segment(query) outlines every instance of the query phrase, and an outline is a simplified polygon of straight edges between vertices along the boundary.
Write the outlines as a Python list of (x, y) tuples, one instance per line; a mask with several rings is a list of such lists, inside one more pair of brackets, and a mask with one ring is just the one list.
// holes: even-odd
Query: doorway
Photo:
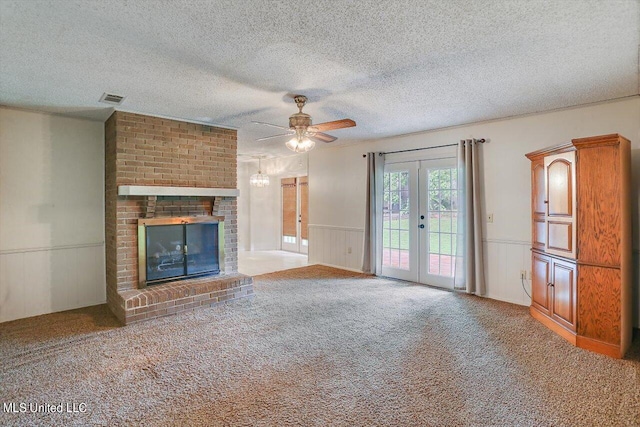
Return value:
[(307, 254), (309, 245), (308, 238), (308, 176), (299, 176), (301, 177), (281, 178), (282, 200), (282, 213), (281, 246), (282, 250)]
[(437, 159), (385, 164), (383, 186), (382, 259), (382, 275), (452, 289), (454, 284), (457, 223), (458, 216), (457, 207), (458, 190), (457, 179), (457, 171), (454, 158)]

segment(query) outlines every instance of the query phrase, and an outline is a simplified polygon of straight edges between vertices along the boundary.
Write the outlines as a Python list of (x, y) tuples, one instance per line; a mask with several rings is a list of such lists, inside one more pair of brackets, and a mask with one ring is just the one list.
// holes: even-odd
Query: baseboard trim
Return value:
[(364, 274), (363, 270), (359, 269), (350, 268), (342, 266), (325, 263), (318, 262), (314, 262), (313, 264), (310, 263), (310, 265), (314, 264), (333, 268), (340, 269), (353, 272), (360, 273)]
[(525, 307), (527, 307), (530, 305), (530, 301), (525, 302), (525, 303), (510, 299), (497, 297), (492, 295), (487, 294), (481, 297), (485, 298), (490, 299), (492, 300), (504, 302)]
[(620, 346), (607, 343), (601, 341), (586, 337), (582, 336), (577, 336), (577, 347), (578, 347), (601, 354), (603, 354), (618, 359), (622, 358)]

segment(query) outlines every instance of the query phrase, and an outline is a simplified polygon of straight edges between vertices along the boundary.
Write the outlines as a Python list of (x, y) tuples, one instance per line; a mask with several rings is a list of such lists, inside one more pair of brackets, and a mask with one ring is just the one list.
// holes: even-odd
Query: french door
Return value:
[(383, 186), (382, 239), (382, 275), (452, 289), (455, 267), (457, 220), (457, 199), (458, 195), (457, 176), (454, 159), (439, 159), (387, 164), (385, 168)]
[(282, 195), (282, 221), (281, 244), (282, 250), (304, 253), (308, 253), (308, 176), (285, 178), (281, 179)]

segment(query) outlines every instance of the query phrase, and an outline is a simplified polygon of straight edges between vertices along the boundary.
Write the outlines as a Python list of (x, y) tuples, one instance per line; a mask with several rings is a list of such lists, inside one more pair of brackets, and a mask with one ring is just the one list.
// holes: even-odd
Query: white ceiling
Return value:
[(502, 1), (444, 0), (271, 1), (245, 0), (222, 1), (0, 0), (0, 104), (106, 120), (112, 109), (98, 101), (103, 91), (126, 96), (122, 110), (214, 123), (239, 129), (239, 153), (248, 154), (288, 155), (283, 139), (254, 143), (255, 138), (281, 133), (276, 129), (250, 124), (254, 120), (286, 125), (288, 116), (297, 111), (290, 94), (304, 94), (310, 99), (304, 111), (312, 115), (315, 123), (345, 118), (355, 119), (358, 127), (328, 132), (340, 138), (336, 143), (357, 139), (377, 138), (624, 97), (639, 94), (640, 1), (636, 0), (506, 0)]

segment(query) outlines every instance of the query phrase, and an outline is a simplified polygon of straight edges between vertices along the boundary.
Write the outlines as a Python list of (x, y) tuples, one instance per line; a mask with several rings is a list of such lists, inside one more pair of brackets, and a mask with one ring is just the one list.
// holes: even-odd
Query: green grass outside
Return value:
[[(429, 219), (429, 231), (430, 245), (429, 249), (430, 253), (438, 253), (451, 255), (455, 255), (456, 238), (455, 234), (441, 234), (437, 231), (444, 233), (456, 233), (457, 224), (449, 217), (441, 217), (440, 222), (437, 217)], [(399, 248), (405, 250), (409, 250), (409, 239), (410, 231), (408, 218), (383, 221), (383, 247)], [(389, 231), (389, 227), (394, 228)], [(400, 232), (396, 231), (399, 227)]]

